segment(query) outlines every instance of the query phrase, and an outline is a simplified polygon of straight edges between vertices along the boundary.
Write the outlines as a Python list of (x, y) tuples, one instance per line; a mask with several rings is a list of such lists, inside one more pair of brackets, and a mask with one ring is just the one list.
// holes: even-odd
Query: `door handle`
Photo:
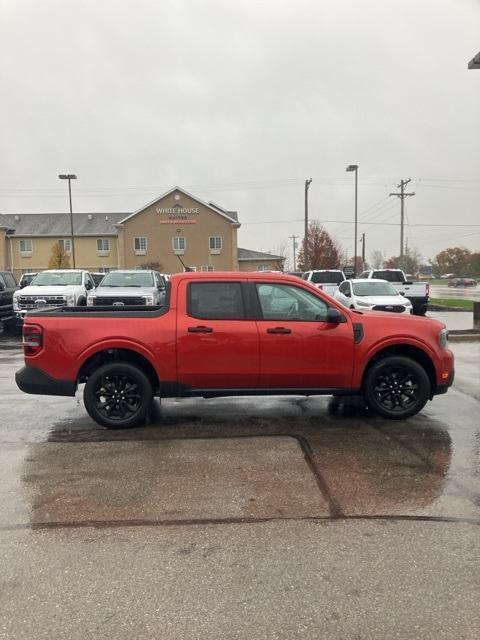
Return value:
[(268, 333), (275, 334), (289, 334), (291, 333), (291, 329), (283, 327), (276, 327), (274, 328), (269, 328), (265, 331)]
[(191, 327), (188, 327), (188, 332), (193, 333), (212, 333), (213, 331), (214, 330), (210, 327), (204, 326), (195, 326)]

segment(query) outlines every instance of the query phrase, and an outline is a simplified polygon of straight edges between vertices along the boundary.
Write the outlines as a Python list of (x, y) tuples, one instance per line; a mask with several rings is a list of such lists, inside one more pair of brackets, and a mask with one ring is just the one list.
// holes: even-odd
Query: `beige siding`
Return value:
[(245, 260), (239, 261), (239, 271), (244, 272), (250, 272), (262, 270), (266, 269), (274, 271), (279, 270), (279, 261), (275, 259), (276, 260)]
[[(159, 262), (163, 271), (170, 274), (184, 270), (173, 248), (173, 237), (185, 237), (186, 249), (180, 256), (186, 266), (195, 267), (200, 270), (202, 266), (211, 265), (216, 270), (238, 270), (238, 264), (236, 258), (236, 225), (222, 215), (180, 192), (180, 200), (175, 200), (175, 191), (129, 219), (123, 224), (124, 244), (124, 261), (127, 266), (133, 267), (150, 262)], [(185, 214), (190, 223), (180, 221), (168, 222), (169, 214), (158, 212), (159, 209), (171, 209), (178, 202), (185, 209), (198, 209), (199, 213), (189, 213)], [(136, 255), (134, 248), (134, 237), (147, 237), (147, 249), (145, 255)], [(221, 236), (223, 246), (219, 252), (212, 252), (209, 247), (209, 236)]]
[[(61, 239), (69, 239), (68, 235), (56, 238), (52, 237), (31, 237), (13, 236), (11, 241), (12, 245), (14, 273), (17, 279), (22, 272), (29, 271), (38, 271), (48, 268), (48, 264), (52, 254), (52, 247)], [(110, 250), (107, 255), (100, 254), (97, 250), (97, 237), (75, 237), (75, 259), (76, 267), (96, 271), (100, 268), (116, 268), (118, 263), (117, 248), (117, 237), (109, 237), (110, 243)], [(32, 240), (32, 253), (22, 253), (20, 250), (20, 240)], [(69, 253), (71, 267), (73, 266), (71, 253)], [(106, 238), (108, 236), (98, 236)]]

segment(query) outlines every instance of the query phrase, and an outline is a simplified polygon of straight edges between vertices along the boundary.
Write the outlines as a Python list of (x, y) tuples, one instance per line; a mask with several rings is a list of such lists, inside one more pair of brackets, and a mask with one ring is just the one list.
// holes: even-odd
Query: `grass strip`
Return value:
[(466, 299), (440, 298), (430, 298), (428, 303), (453, 308), (459, 308), (468, 310), (473, 311), (473, 306), (474, 300)]

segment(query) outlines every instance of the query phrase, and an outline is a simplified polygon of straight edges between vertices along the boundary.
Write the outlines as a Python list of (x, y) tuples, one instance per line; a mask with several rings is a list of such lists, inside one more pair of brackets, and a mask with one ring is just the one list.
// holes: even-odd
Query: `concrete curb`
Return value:
[(471, 342), (480, 341), (480, 333), (470, 333), (466, 334), (450, 334), (448, 339), (450, 343), (457, 342)]

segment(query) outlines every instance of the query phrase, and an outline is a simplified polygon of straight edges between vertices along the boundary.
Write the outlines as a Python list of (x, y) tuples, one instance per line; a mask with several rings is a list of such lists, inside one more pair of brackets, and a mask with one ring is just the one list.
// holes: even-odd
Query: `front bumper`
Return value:
[(15, 373), (15, 381), (20, 390), (26, 393), (33, 394), (63, 396), (74, 396), (76, 389), (76, 381), (60, 380), (51, 377), (40, 369), (29, 366), (25, 366)]
[(444, 384), (437, 384), (437, 385), (433, 391), (433, 395), (438, 395), (446, 393), (453, 383), (454, 382), (455, 372), (454, 368), (452, 368), (452, 369), (449, 376), (447, 380)]

